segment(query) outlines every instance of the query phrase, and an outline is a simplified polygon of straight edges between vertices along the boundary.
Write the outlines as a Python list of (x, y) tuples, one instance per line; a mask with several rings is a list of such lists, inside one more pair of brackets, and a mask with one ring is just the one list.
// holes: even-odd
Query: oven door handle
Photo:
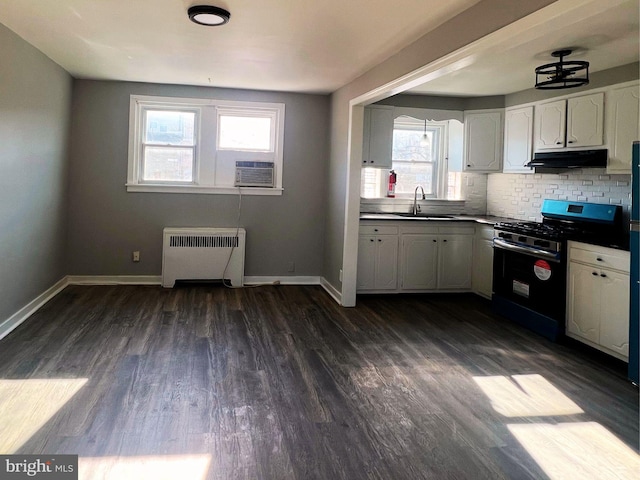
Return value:
[(525, 247), (515, 244), (508, 242), (498, 238), (494, 238), (493, 241), (494, 247), (516, 252), (531, 256), (537, 257), (541, 257), (547, 260), (558, 263), (560, 262), (559, 254), (555, 254), (547, 251), (533, 248), (529, 247)]

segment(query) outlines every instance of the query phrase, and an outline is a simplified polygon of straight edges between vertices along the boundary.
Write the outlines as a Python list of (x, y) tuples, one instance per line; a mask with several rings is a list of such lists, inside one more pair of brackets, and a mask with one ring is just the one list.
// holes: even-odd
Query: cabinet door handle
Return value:
[(375, 227), (374, 232), (378, 232), (378, 229), (376, 228)]
[(432, 240), (433, 242), (437, 242), (437, 240), (435, 239)]
[(374, 239), (370, 239), (370, 242), (374, 242)]
[(447, 242), (447, 239), (444, 239), (443, 242)]
[(557, 142), (555, 143), (559, 145), (560, 145), (563, 143), (559, 141)]
[(608, 276), (606, 274), (602, 273), (599, 275), (603, 278), (605, 278)]
[(379, 239), (378, 238), (378, 242), (381, 242), (383, 240)]
[(592, 271), (592, 275), (594, 276), (598, 276), (598, 273), (594, 271), (593, 273)]
[(599, 262), (601, 262), (604, 260), (602, 258), (598, 257), (595, 259)]

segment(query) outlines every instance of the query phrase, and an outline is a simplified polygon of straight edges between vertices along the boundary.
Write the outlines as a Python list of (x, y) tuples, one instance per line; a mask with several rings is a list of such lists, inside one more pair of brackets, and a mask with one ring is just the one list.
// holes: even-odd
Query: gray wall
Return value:
[(0, 324), (64, 276), (64, 246), (66, 226), (66, 211), (67, 145), (72, 79), (64, 70), (4, 26), (0, 26), (0, 199)]
[[(227, 99), (286, 103), (283, 176), (284, 192), (282, 196), (243, 196), (241, 224), (247, 231), (247, 252), (244, 275), (318, 275), (322, 273), (325, 182), (328, 151), (329, 96), (136, 83), (75, 80), (74, 86), (70, 159), (70, 194), (67, 262), (69, 275), (160, 275), (161, 269), (162, 228), (166, 226), (235, 226), (238, 200), (236, 195), (179, 194), (163, 193), (127, 193), (125, 186), (127, 175), (129, 95), (133, 94)], [(133, 263), (130, 256), (133, 250), (141, 250), (141, 263)], [(288, 264), (295, 261), (295, 272), (288, 272)]]

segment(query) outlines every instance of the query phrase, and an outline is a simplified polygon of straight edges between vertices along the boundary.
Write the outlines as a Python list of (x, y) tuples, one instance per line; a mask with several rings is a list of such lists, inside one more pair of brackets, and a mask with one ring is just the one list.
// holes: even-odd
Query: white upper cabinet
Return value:
[(380, 168), (391, 169), (392, 165), (392, 148), (394, 116), (394, 109), (390, 106), (380, 106), (377, 105), (364, 107), (363, 155), (363, 166)]
[(464, 119), (464, 147), (465, 171), (476, 172), (500, 172), (502, 167), (503, 117), (502, 110), (488, 110), (484, 111), (465, 112)]
[(604, 145), (604, 92), (591, 94), (538, 104), (535, 108), (536, 127), (535, 132), (535, 145), (536, 151), (542, 150), (591, 147)]
[(504, 156), (503, 159), (503, 171), (506, 173), (513, 173), (517, 172), (528, 173), (533, 173), (532, 169), (524, 166), (531, 160), (532, 156), (533, 124), (534, 115), (533, 106), (514, 108), (505, 110)]
[(536, 125), (536, 150), (561, 148), (564, 147), (565, 141), (566, 113), (566, 100), (560, 100), (558, 101), (550, 102), (537, 105), (535, 109)]
[(632, 145), (633, 141), (640, 140), (639, 122), (640, 116), (640, 86), (636, 84), (629, 86), (615, 88), (607, 92), (606, 103), (606, 116), (609, 157), (607, 172), (617, 174), (631, 174)]
[(604, 121), (604, 92), (577, 97), (569, 98), (567, 102), (567, 127), (566, 146), (571, 148), (584, 147), (599, 146), (603, 145)]

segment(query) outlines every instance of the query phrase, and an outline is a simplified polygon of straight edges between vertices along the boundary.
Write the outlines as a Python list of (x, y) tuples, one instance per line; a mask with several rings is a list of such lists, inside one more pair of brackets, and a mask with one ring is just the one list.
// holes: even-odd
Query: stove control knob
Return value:
[(550, 247), (550, 243), (549, 241), (541, 240), (535, 240), (534, 243), (535, 246), (546, 247)]
[(518, 241), (522, 242), (526, 242), (527, 238), (528, 237), (523, 236), (519, 236), (521, 237), (518, 237)]

